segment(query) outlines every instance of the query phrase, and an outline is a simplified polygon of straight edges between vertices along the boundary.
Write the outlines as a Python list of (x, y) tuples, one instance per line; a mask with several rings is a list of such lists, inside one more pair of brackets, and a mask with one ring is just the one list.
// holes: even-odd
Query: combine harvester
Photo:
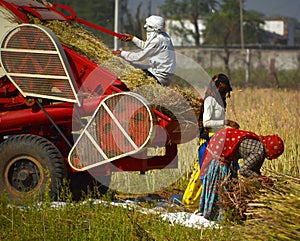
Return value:
[[(25, 196), (43, 195), (48, 186), (51, 196), (56, 199), (63, 180), (67, 179), (75, 200), (79, 195), (97, 180), (102, 192), (107, 191), (108, 182), (112, 172), (129, 171), (137, 171), (144, 173), (149, 170), (166, 168), (177, 168), (177, 145), (194, 139), (197, 134), (197, 123), (171, 117), (159, 111), (144, 97), (131, 91), (117, 76), (74, 49), (60, 42), (55, 34), (48, 28), (40, 24), (33, 23), (32, 19), (36, 17), (41, 23), (56, 20), (72, 23), (77, 22), (118, 37), (122, 35), (78, 18), (70, 7), (57, 4), (45, 5), (37, 1), (27, 0), (0, 0), (0, 143), (0, 190), (8, 195), (10, 199), (21, 200)], [(159, 148), (164, 154), (153, 155), (149, 150)], [(107, 184), (101, 185), (100, 180), (108, 180)], [(71, 15), (65, 15), (66, 10)]]

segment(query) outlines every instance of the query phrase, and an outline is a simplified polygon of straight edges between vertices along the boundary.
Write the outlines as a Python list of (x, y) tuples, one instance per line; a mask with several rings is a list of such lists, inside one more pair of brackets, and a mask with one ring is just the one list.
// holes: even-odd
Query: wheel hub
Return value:
[(20, 181), (25, 181), (29, 179), (30, 175), (30, 174), (28, 170), (22, 170), (18, 173), (17, 174), (17, 179)]
[(41, 184), (42, 180), (41, 176), (42, 170), (39, 164), (34, 158), (30, 157), (24, 157), (24, 156), (15, 159), (11, 161), (9, 167), (8, 165), (6, 173), (9, 187), (12, 192), (29, 192), (33, 190), (38, 188)]

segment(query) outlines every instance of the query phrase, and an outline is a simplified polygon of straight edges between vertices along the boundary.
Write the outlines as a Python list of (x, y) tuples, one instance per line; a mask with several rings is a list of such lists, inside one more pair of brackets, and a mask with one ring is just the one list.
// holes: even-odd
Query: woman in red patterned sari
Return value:
[(275, 159), (283, 153), (284, 149), (284, 145), (282, 140), (278, 135), (264, 136), (259, 136), (252, 132), (230, 128), (228, 129), (222, 129), (215, 134), (210, 141), (204, 155), (203, 164), (201, 169), (202, 187), (202, 191), (200, 199), (200, 205), (199, 210), (207, 220), (221, 220), (223, 210), (220, 210), (218, 203), (220, 200), (220, 196), (218, 192), (218, 188), (224, 179), (229, 177), (230, 178), (237, 177), (237, 162), (241, 157), (243, 160), (243, 164), (239, 170), (240, 174), (246, 177), (256, 177), (261, 178), (267, 181), (267, 177), (262, 176), (260, 170), (265, 159)]

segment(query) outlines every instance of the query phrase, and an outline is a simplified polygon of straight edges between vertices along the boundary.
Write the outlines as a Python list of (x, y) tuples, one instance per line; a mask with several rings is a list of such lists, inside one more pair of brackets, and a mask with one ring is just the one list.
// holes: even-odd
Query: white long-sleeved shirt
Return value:
[(175, 73), (176, 69), (176, 59), (173, 45), (171, 40), (167, 33), (164, 32), (160, 33), (153, 32), (148, 36), (146, 41), (141, 40), (135, 36), (132, 41), (141, 51), (136, 52), (122, 51), (120, 56), (132, 63), (142, 61), (149, 58), (149, 64), (150, 66), (148, 70), (153, 74), (162, 85), (169, 85)]
[(209, 96), (205, 99), (204, 104), (203, 123), (204, 127), (213, 129), (214, 132), (217, 131), (217, 130), (225, 127), (225, 108), (220, 105), (216, 100), (216, 99), (211, 96)]

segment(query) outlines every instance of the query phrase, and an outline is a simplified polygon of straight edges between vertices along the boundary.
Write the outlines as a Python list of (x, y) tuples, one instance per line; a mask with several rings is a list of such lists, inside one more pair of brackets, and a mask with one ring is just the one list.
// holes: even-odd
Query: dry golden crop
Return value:
[(284, 140), (285, 150), (283, 154), (276, 160), (266, 160), (262, 169), (263, 173), (271, 177), (273, 181), (274, 185), (270, 187), (266, 187), (256, 186), (251, 182), (240, 179), (238, 184), (232, 192), (227, 193), (223, 193), (224, 205), (231, 208), (232, 213), (243, 217), (247, 217), (246, 225), (239, 226), (237, 230), (239, 234), (237, 240), (295, 240), (299, 238), (300, 202), (300, 159), (299, 155), (300, 131), (299, 121), (300, 111), (300, 92), (297, 90), (273, 89), (244, 89), (234, 93), (228, 107), (228, 115), (232, 119), (236, 119), (240, 124), (242, 129), (249, 130), (262, 135), (277, 134)]
[(239, 123), (242, 129), (249, 130), (261, 135), (266, 135), (277, 134), (284, 140), (285, 150), (283, 154), (276, 160), (266, 160), (263, 167), (266, 173), (268, 169), (294, 177), (300, 178), (300, 126), (299, 116), (300, 118), (300, 91), (296, 90), (276, 89), (246, 89), (234, 92), (228, 104), (227, 112), (229, 118), (234, 119)]

